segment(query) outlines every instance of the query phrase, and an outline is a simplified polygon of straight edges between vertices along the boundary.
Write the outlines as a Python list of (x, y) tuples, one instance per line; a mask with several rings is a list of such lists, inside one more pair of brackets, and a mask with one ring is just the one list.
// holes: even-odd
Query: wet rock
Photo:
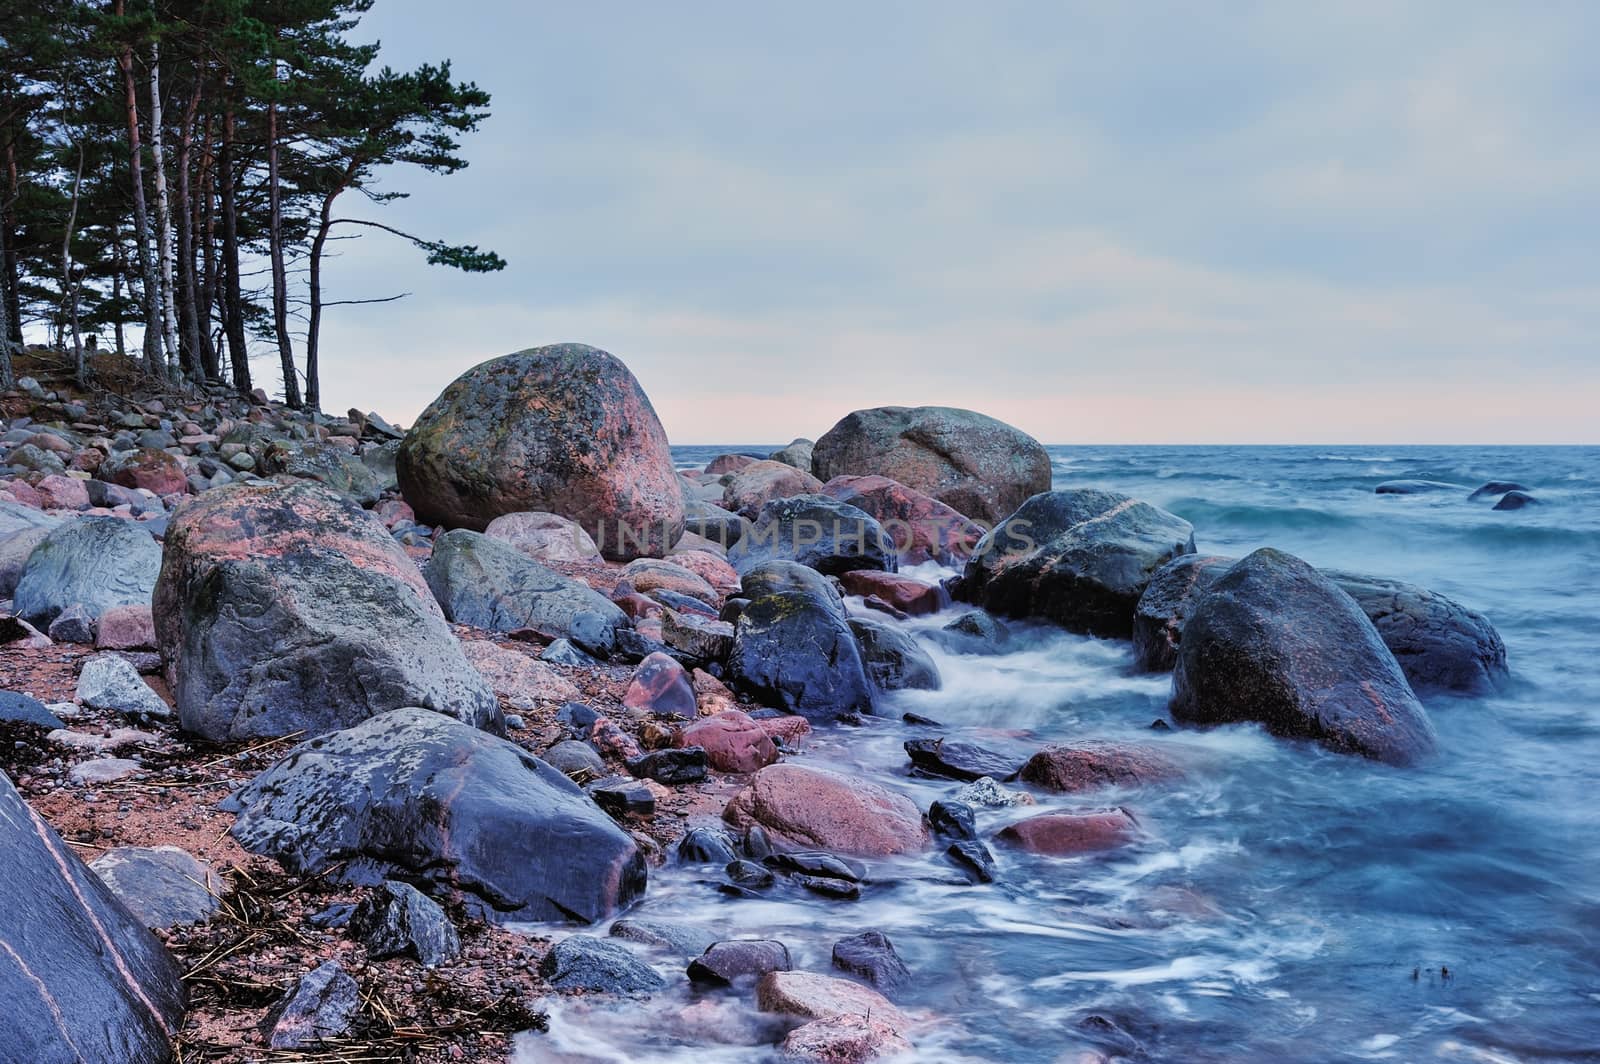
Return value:
[(941, 587), (901, 575), (860, 568), (840, 574), (840, 582), (846, 593), (866, 597), (875, 597), (908, 616), (918, 616), (934, 613), (946, 605), (947, 597)]
[(992, 883), (997, 877), (997, 871), (993, 856), (986, 846), (976, 839), (959, 839), (950, 843), (946, 849), (946, 857), (967, 875), (970, 882), (977, 883)]
[(967, 784), (957, 791), (952, 800), (972, 806), (984, 808), (1002, 808), (1020, 805), (1034, 805), (1034, 799), (1024, 792), (1009, 790), (1003, 787), (992, 778), (984, 777)]
[(148, 604), (110, 607), (101, 614), (96, 626), (95, 645), (98, 649), (115, 650), (153, 650), (158, 647), (152, 610)]
[(623, 706), (640, 713), (650, 713), (692, 720), (697, 714), (697, 704), (688, 673), (677, 661), (662, 653), (650, 653), (637, 667), (623, 695)]
[(1195, 601), (1235, 562), (1234, 558), (1210, 555), (1187, 554), (1173, 559), (1154, 573), (1135, 607), (1132, 635), (1136, 665), (1146, 671), (1170, 671), (1175, 665), (1184, 625)]
[(503, 727), (501, 710), (490, 686), (466, 658), (414, 564), (377, 519), (350, 500), (307, 480), (227, 485), (193, 498), (178, 513), (169, 533), (154, 609), (162, 655), (175, 669), (174, 695), (184, 729), (212, 740), (235, 740), (303, 732), (314, 735), (352, 725), (386, 709), (418, 706), (496, 731)]
[(822, 1064), (865, 1064), (872, 1061), (903, 1058), (914, 1051), (914, 1046), (889, 1024), (875, 1017), (848, 1015), (812, 1021), (790, 1031), (780, 1045), (784, 1059)]
[(605, 764), (602, 758), (588, 743), (576, 740), (566, 740), (550, 748), (542, 757), (546, 762), (565, 774), (570, 776), (582, 773), (598, 776), (605, 772)]
[(567, 702), (581, 697), (578, 688), (551, 666), (526, 653), (501, 647), (484, 640), (470, 640), (462, 643), (461, 648), (465, 657), (490, 685), (497, 696), (512, 707), (521, 710), (532, 710), (551, 702)]
[(187, 473), (180, 459), (163, 450), (143, 447), (136, 450), (111, 455), (100, 466), (97, 472), (98, 479), (125, 487), (147, 490), (158, 496), (186, 493), (187, 489)]
[(364, 881), (399, 875), (461, 901), (480, 918), (511, 921), (600, 920), (628, 904), (644, 891), (647, 869), (635, 843), (562, 774), (511, 743), (430, 711), (403, 708), (301, 745), (240, 791), (229, 805), (240, 812), (231, 834), (249, 851), (274, 856), (295, 873), (315, 873), (340, 865), (343, 878)]
[(931, 560), (943, 565), (959, 567), (968, 559), (985, 533), (985, 528), (940, 500), (886, 477), (877, 475), (857, 476), (847, 475), (833, 478), (823, 486), (822, 493), (860, 508), (878, 520), (890, 537), (903, 565), (917, 565)]
[(829, 852), (818, 850), (803, 850), (774, 853), (761, 858), (765, 865), (786, 873), (808, 875), (856, 883), (863, 882), (866, 876), (865, 868), (860, 864)]
[(1312, 738), (1337, 751), (1359, 754), (1396, 765), (1412, 764), (1436, 749), (1434, 729), (1391, 653), (1356, 602), (1300, 559), (1269, 548), (1252, 553), (1221, 576), (1195, 606), (1183, 632), (1169, 709), (1176, 721), (1203, 725), (1256, 720), (1274, 734)]
[(682, 728), (678, 738), (682, 744), (704, 748), (710, 767), (723, 772), (750, 773), (776, 762), (779, 756), (776, 745), (761, 726), (741, 710), (727, 710), (713, 716), (700, 719)]
[(962, 614), (941, 628), (929, 634), (941, 647), (951, 653), (989, 656), (1006, 653), (1011, 639), (1009, 629), (999, 621), (980, 610), (971, 610)]
[(385, 882), (359, 903), (350, 915), (349, 928), (352, 936), (365, 945), (371, 959), (408, 955), (426, 967), (434, 967), (455, 958), (460, 952), (459, 936), (448, 917), (438, 904), (408, 884), (391, 880)]
[(1539, 499), (1523, 491), (1512, 491), (1505, 494), (1491, 509), (1498, 511), (1512, 511), (1541, 504)]
[(1468, 501), (1477, 501), (1481, 499), (1502, 496), (1510, 492), (1529, 492), (1533, 490), (1517, 482), (1503, 481), (1491, 481), (1472, 492), (1468, 497)]
[(776, 560), (794, 561), (830, 576), (858, 569), (894, 572), (899, 566), (892, 539), (872, 517), (860, 509), (819, 494), (806, 494), (771, 500), (763, 505), (753, 524), (728, 551), (728, 562), (742, 574), (757, 566)]
[(776, 881), (776, 875), (764, 865), (751, 860), (740, 860), (731, 861), (724, 869), (731, 882), (744, 889), (754, 891), (764, 890), (773, 886)]
[(587, 791), (597, 806), (612, 816), (649, 816), (654, 814), (656, 805), (654, 794), (646, 784), (619, 776), (596, 781), (588, 785)]
[(183, 1018), (185, 996), (179, 970), (160, 943), (38, 815), (25, 804), (7, 777), (0, 773), (0, 853), (5, 853), (5, 904), (0, 906), (0, 943), (8, 959), (0, 967), (0, 1055), (19, 1064), (154, 1064), (171, 1059), (173, 1039)]
[(734, 628), (730, 623), (690, 613), (678, 613), (668, 611), (662, 619), (663, 641), (670, 647), (700, 661), (722, 661), (732, 652)]
[(1125, 811), (1119, 809), (1093, 812), (1055, 812), (1039, 814), (1006, 826), (996, 836), (1000, 841), (1026, 851), (1047, 856), (1071, 856), (1120, 848), (1135, 840), (1138, 834), (1137, 822)]
[(683, 955), (698, 955), (707, 948), (709, 935), (696, 928), (662, 921), (634, 919), (623, 919), (613, 922), (609, 932), (610, 936)]
[(938, 738), (908, 740), (903, 745), (911, 761), (915, 774), (966, 781), (989, 777), (1006, 780), (1013, 779), (1022, 765), (1022, 759), (994, 751), (969, 743)]
[(81, 517), (54, 528), (31, 552), (18, 579), (14, 596), (14, 612), (37, 627), (46, 628), (63, 609), (80, 604), (95, 618), (114, 606), (136, 604), (149, 605), (162, 561), (162, 548), (138, 523), (115, 517)]
[(1417, 494), (1427, 494), (1439, 492), (1456, 492), (1463, 490), (1465, 486), (1452, 483), (1415, 479), (1405, 479), (1383, 482), (1374, 489), (1376, 494), (1412, 495)]
[(869, 677), (879, 691), (889, 691), (910, 689), (939, 690), (942, 682), (938, 668), (931, 657), (908, 632), (892, 624), (865, 617), (853, 617), (847, 622), (856, 639)]
[(729, 985), (741, 979), (756, 980), (773, 971), (787, 972), (793, 969), (790, 954), (784, 943), (774, 940), (729, 940), (715, 943), (708, 947), (702, 956), (690, 963), (686, 972), (692, 981), (720, 985)]
[(841, 939), (834, 944), (832, 951), (832, 963), (836, 969), (859, 978), (885, 994), (891, 994), (911, 982), (911, 973), (898, 954), (888, 936), (880, 931), (870, 930)]
[(183, 850), (172, 846), (143, 847), (119, 845), (92, 861), (90, 867), (146, 927), (169, 928), (208, 921), (219, 908), (219, 899), (224, 889), (223, 881), (211, 868)]
[(1509, 676), (1504, 642), (1487, 617), (1429, 589), (1399, 581), (1328, 569), (1322, 573), (1360, 606), (1400, 666), (1413, 690), (1436, 689), (1482, 694), (1493, 690)]
[(539, 972), (552, 987), (561, 990), (576, 990), (628, 995), (647, 995), (665, 987), (666, 979), (618, 943), (586, 935), (573, 935), (555, 944), (540, 962)]
[(586, 585), (545, 568), (504, 543), (472, 531), (457, 529), (438, 536), (423, 575), (448, 620), (500, 633), (530, 628), (572, 641), (592, 653), (607, 654), (615, 644), (616, 630), (627, 625), (627, 619), (618, 607)]
[(929, 827), (934, 834), (947, 839), (964, 840), (976, 839), (975, 813), (972, 807), (964, 802), (953, 800), (937, 800), (930, 805), (927, 816)]
[(84, 645), (92, 645), (95, 641), (95, 621), (88, 608), (80, 604), (72, 604), (63, 609), (50, 623), (48, 629), (49, 638), (54, 642)]
[(276, 1050), (288, 1050), (314, 1046), (323, 1041), (339, 1038), (348, 1032), (357, 1014), (360, 1002), (360, 988), (356, 981), (335, 961), (330, 960), (302, 976), (280, 1005), (273, 1009), (264, 1026), (269, 1047)]
[(761, 1010), (814, 1019), (828, 1019), (836, 1017), (875, 1017), (897, 1031), (904, 1031), (911, 1025), (908, 1017), (877, 991), (850, 980), (803, 971), (774, 971), (763, 976), (757, 986), (757, 1002)]
[(173, 711), (143, 680), (134, 666), (121, 656), (113, 653), (102, 653), (84, 662), (78, 678), (75, 697), (81, 704), (100, 710), (119, 713), (137, 720), (156, 720), (169, 718)]
[(928, 495), (975, 519), (997, 523), (1033, 494), (1049, 489), (1051, 476), (1049, 457), (1037, 441), (1005, 423), (975, 412), (943, 407), (884, 407), (852, 412), (815, 443), (812, 471), (825, 480), (848, 475), (881, 475)]
[(1131, 637), (1134, 608), (1154, 573), (1176, 556), (1194, 552), (1193, 527), (1181, 518), (1138, 500), (1113, 492), (1088, 489), (1042, 493), (1029, 500), (984, 539), (963, 573), (960, 596), (999, 615), (1043, 618), (1073, 631), (1105, 637)]
[(840, 853), (877, 856), (919, 852), (927, 847), (928, 837), (919, 811), (909, 798), (862, 779), (794, 764), (782, 763), (765, 767), (752, 777), (749, 786), (730, 801), (723, 816), (737, 828), (758, 823), (777, 846), (791, 850), (824, 849)]
[(726, 832), (714, 828), (698, 827), (689, 830), (680, 841), (677, 850), (679, 861), (684, 864), (710, 864), (724, 866), (737, 859), (734, 841)]
[(756, 567), (745, 574), (744, 589), (750, 600), (735, 622), (734, 645), (726, 666), (730, 681), (764, 703), (815, 720), (829, 720), (844, 714), (872, 712), (875, 697), (854, 634), (849, 626), (839, 596), (818, 572), (792, 562), (779, 561)]
[(769, 502), (797, 496), (819, 493), (823, 483), (808, 472), (776, 461), (760, 461), (727, 475), (722, 502), (723, 509), (749, 520), (754, 521)]
[(636, 777), (652, 779), (665, 785), (681, 785), (705, 780), (707, 768), (707, 757), (704, 749), (697, 747), (655, 750), (627, 760), (627, 767)]
[(0, 691), (0, 722), (27, 724), (50, 729), (63, 729), (65, 724), (42, 703), (26, 695), (9, 691)]
[(1055, 792), (1075, 793), (1105, 787), (1140, 787), (1169, 781), (1181, 775), (1181, 770), (1158, 752), (1144, 747), (1093, 742), (1083, 742), (1067, 745), (1050, 746), (1033, 755), (1021, 769), (1020, 779)]
[(609, 559), (664, 555), (684, 531), (683, 496), (664, 433), (648, 398), (622, 362), (606, 352), (580, 344), (561, 344), (522, 351), (483, 363), (460, 376), (421, 415), (401, 445), (396, 465), (403, 494), (424, 521), (453, 528), (481, 529), (501, 514), (530, 511), (555, 513), (581, 524)]

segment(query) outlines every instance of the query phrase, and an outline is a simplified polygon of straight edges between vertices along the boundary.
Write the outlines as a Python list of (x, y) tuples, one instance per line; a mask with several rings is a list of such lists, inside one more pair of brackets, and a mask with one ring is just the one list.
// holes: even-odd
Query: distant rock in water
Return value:
[(998, 522), (1032, 496), (1051, 487), (1051, 468), (1048, 454), (1036, 440), (1010, 425), (974, 411), (944, 407), (880, 407), (851, 412), (815, 443), (811, 471), (824, 481), (843, 476), (882, 475), (941, 501), (959, 513), (978, 520)]
[(1000, 615), (1046, 619), (1073, 631), (1100, 636), (1129, 637), (1136, 603), (1155, 571), (1175, 557), (1194, 552), (1193, 527), (1185, 520), (1149, 504), (1118, 493), (1094, 490), (1044, 492), (1031, 498), (986, 536), (967, 565), (958, 592), (961, 597)]
[[(1492, 624), (1481, 614), (1431, 590), (1406, 582), (1329, 569), (1322, 572), (1361, 607), (1415, 690), (1438, 689), (1470, 693), (1487, 692), (1508, 675), (1504, 643)], [(1234, 558), (1192, 555), (1176, 559), (1157, 572), (1136, 606), (1133, 635), (1136, 664), (1148, 671), (1167, 671), (1175, 666), (1187, 617), (1212, 584), (1237, 562)]]
[(527, 349), (480, 364), (459, 377), (423, 412), (402, 443), (396, 463), (400, 487), (422, 521), (482, 531), (498, 515), (527, 511), (550, 512), (578, 521), (611, 560), (664, 555), (684, 532), (684, 501), (665, 433), (647, 396), (626, 366), (611, 354), (579, 343)]
[(1399, 480), (1384, 482), (1375, 488), (1375, 494), (1390, 494), (1401, 495), (1424, 494), (1439, 492), (1457, 492), (1463, 489), (1465, 485), (1435, 481), (1414, 479), (1410, 480)]
[(1204, 725), (1257, 720), (1275, 734), (1313, 739), (1339, 752), (1358, 754), (1396, 765), (1411, 765), (1435, 750), (1434, 727), (1371, 622), (1350, 597), (1300, 559), (1269, 548), (1254, 552), (1220, 576), (1196, 605), (1185, 626), (1174, 673), (1170, 710), (1175, 721)]
[(1541, 504), (1539, 499), (1522, 491), (1513, 490), (1507, 493), (1491, 508), (1496, 511), (1508, 511), (1519, 510), (1526, 507)]
[(1477, 501), (1484, 498), (1502, 496), (1510, 492), (1528, 492), (1532, 490), (1519, 483), (1507, 481), (1491, 481), (1471, 493), (1468, 497), (1469, 501)]
[(179, 970), (161, 944), (37, 813), (28, 807), (7, 777), (0, 773), (0, 852), (5, 853), (5, 886), (0, 892), (0, 995), (0, 1059), (30, 1064), (157, 1064), (171, 1059), (171, 1042), (184, 1015), (184, 990)]
[(184, 729), (209, 739), (231, 741), (304, 732), (310, 736), (352, 725), (386, 710), (415, 705), (498, 731), (504, 725), (493, 689), (468, 661), (412, 560), (373, 515), (349, 499), (306, 479), (230, 485), (205, 492), (179, 509), (169, 532), (153, 609), (162, 656), (175, 668), (174, 696)]

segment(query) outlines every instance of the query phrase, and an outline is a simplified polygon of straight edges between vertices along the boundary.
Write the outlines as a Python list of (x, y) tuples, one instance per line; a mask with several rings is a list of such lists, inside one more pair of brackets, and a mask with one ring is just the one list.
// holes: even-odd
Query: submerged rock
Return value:
[(1081, 742), (1068, 745), (1050, 746), (1033, 755), (1021, 768), (1020, 779), (1055, 792), (1075, 793), (1105, 787), (1126, 787), (1145, 786), (1174, 779), (1182, 774), (1178, 767), (1156, 751), (1143, 747), (1095, 742)]
[(1175, 557), (1194, 552), (1193, 526), (1179, 517), (1119, 493), (1085, 489), (1042, 493), (1031, 498), (984, 539), (966, 568), (960, 585), (960, 596), (993, 612), (1009, 616), (1042, 618), (1084, 634), (1126, 638), (1132, 634), (1134, 608), (1154, 573)]
[(552, 987), (561, 990), (577, 990), (628, 995), (646, 995), (667, 986), (664, 978), (620, 943), (581, 934), (571, 936), (555, 944), (541, 961), (539, 971)]
[(401, 445), (396, 466), (402, 491), (420, 518), (434, 524), (480, 530), (502, 514), (529, 511), (552, 512), (580, 523), (609, 559), (664, 555), (684, 532), (684, 503), (664, 430), (640, 385), (622, 362), (609, 353), (581, 344), (559, 344), (521, 351), (482, 363), (458, 377), (420, 416)]
[(317, 873), (341, 864), (344, 878), (369, 882), (397, 876), (427, 884), (436, 895), (461, 898), (476, 914), (496, 921), (600, 920), (630, 903), (645, 889), (646, 865), (635, 843), (561, 773), (511, 743), (424, 709), (401, 709), (305, 743), (245, 787), (230, 802), (240, 813), (231, 833), (248, 851), (272, 855), (296, 873)]
[(879, 407), (851, 412), (817, 441), (813, 454), (813, 472), (824, 480), (850, 475), (882, 475), (939, 500), (970, 518), (998, 523), (1031, 496), (1050, 489), (1051, 465), (1044, 448), (1032, 437), (1000, 421), (969, 410), (943, 407)]
[(969, 782), (986, 777), (1008, 780), (1013, 778), (1022, 766), (1022, 759), (984, 748), (970, 743), (937, 738), (908, 740), (903, 745), (911, 761), (914, 774)]
[(852, 617), (848, 623), (857, 640), (868, 675), (879, 691), (891, 691), (907, 689), (938, 690), (942, 682), (938, 667), (926, 650), (906, 631), (890, 623), (863, 617)]
[(740, 979), (758, 979), (773, 971), (790, 971), (792, 966), (789, 950), (780, 940), (724, 940), (713, 944), (688, 966), (687, 974), (692, 981), (716, 984), (731, 984)]
[(838, 940), (832, 948), (832, 961), (835, 968), (861, 979), (882, 992), (891, 993), (911, 982), (911, 973), (897, 952), (888, 936), (880, 931), (870, 930)]
[(1262, 548), (1227, 570), (1196, 605), (1185, 627), (1174, 674), (1170, 710), (1175, 720), (1203, 725), (1256, 720), (1276, 734), (1314, 739), (1336, 751), (1359, 754), (1400, 766), (1413, 763), (1435, 750), (1434, 729), (1388, 648), (1355, 602), (1303, 561), (1275, 550)]
[(1529, 506), (1540, 505), (1540, 500), (1532, 495), (1522, 491), (1512, 491), (1505, 494), (1491, 509), (1498, 511), (1510, 511), (1519, 510)]
[(1376, 494), (1410, 495), (1415, 494), (1427, 494), (1439, 492), (1456, 492), (1464, 489), (1464, 485), (1445, 482), (1416, 479), (1402, 479), (1381, 483), (1375, 489)]
[(1137, 822), (1125, 810), (1107, 810), (1092, 812), (1056, 812), (1037, 814), (1003, 828), (996, 837), (1000, 841), (1032, 853), (1050, 856), (1071, 856), (1119, 848), (1135, 840), (1138, 834)]

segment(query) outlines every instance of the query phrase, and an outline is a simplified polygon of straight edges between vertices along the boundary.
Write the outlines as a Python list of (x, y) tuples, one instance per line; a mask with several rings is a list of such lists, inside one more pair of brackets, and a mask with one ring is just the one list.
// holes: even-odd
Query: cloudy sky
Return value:
[(328, 271), (332, 299), (414, 293), (398, 304), (334, 309), (325, 330), (325, 406), (361, 405), (407, 423), (464, 368), (506, 351), (557, 341), (586, 341), (621, 356), (641, 379), (674, 442), (755, 443), (818, 435), (850, 409), (890, 403), (965, 405), (1011, 421), (1047, 442), (1600, 442), (1600, 65), (1594, 62), (1600, 6), (1588, 3), (1067, 3), (550, 4), (380, 0), (364, 24), (394, 66), (444, 58), (494, 95), (493, 117), (467, 145), (468, 171), (390, 180), (413, 197), (381, 211), (388, 223), (498, 250), (511, 265), (492, 277), (453, 274), (379, 235), (348, 244)]

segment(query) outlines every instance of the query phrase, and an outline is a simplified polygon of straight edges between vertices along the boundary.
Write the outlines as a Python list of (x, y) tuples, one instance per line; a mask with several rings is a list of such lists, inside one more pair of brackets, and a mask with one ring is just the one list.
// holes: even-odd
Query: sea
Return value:
[[(1149, 839), (1112, 855), (1053, 860), (996, 849), (1000, 875), (990, 886), (961, 883), (939, 854), (876, 864), (860, 901), (736, 899), (719, 894), (706, 868), (654, 868), (648, 895), (627, 917), (680, 923), (710, 939), (772, 937), (787, 943), (797, 968), (829, 972), (832, 943), (867, 928), (887, 933), (915, 977), (896, 1003), (915, 1018), (913, 1059), (938, 1062), (1174, 1061), (1600, 1062), (1600, 447), (1221, 447), (1051, 446), (1055, 488), (1104, 488), (1136, 496), (1191, 521), (1200, 552), (1239, 556), (1272, 545), (1315, 564), (1420, 583), (1486, 615), (1504, 637), (1512, 679), (1492, 695), (1423, 695), (1440, 739), (1438, 755), (1414, 768), (1394, 768), (1242, 726), (1152, 731), (1165, 718), (1171, 677), (1136, 672), (1129, 644), (1022, 624), (1010, 654), (957, 657), (928, 644), (944, 678), (941, 690), (896, 693), (865, 726), (820, 728), (796, 760), (861, 775), (929, 804), (960, 785), (911, 777), (902, 742), (921, 733), (901, 722), (906, 711), (941, 721), (948, 736), (1022, 754), (1054, 741), (1101, 739), (1157, 743), (1186, 766), (1183, 780), (1162, 788), (1061, 797), (1040, 795), (1037, 807), (980, 811), (982, 833), (1039, 810), (1124, 806), (1137, 815)], [(550, 1030), (517, 1036), (518, 1062), (744, 1062), (776, 1059), (770, 1018), (756, 1011), (750, 989), (692, 990), (678, 955), (644, 954), (670, 981), (646, 1003), (550, 998)], [(1540, 504), (1505, 513), (1467, 495), (1490, 480), (1525, 484)], [(679, 466), (697, 466), (726, 451), (767, 454), (774, 446), (675, 447)], [(1460, 488), (1410, 495), (1376, 494), (1375, 486), (1397, 478), (1447, 482)]]

